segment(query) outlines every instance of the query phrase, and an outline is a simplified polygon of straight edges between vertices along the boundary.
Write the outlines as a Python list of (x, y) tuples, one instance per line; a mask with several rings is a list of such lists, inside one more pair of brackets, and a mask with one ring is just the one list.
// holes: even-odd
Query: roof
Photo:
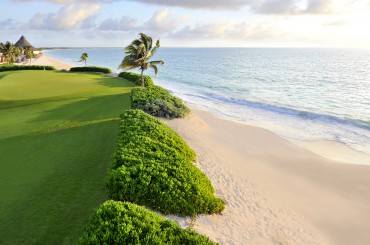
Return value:
[(30, 47), (34, 48), (33, 47), (23, 35), (22, 35), (19, 40), (15, 43), (15, 46), (24, 47)]

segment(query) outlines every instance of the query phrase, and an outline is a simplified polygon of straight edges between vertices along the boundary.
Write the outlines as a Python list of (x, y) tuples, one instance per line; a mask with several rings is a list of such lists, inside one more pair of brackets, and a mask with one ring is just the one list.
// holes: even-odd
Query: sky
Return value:
[(370, 0), (81, 0), (77, 1), (69, 0), (0, 0), (0, 42), (10, 41), (14, 44), (22, 34), (36, 47), (123, 47), (128, 45), (130, 41), (138, 37), (138, 33), (143, 32), (151, 36), (155, 39), (160, 39), (162, 47), (331, 47), (370, 48)]

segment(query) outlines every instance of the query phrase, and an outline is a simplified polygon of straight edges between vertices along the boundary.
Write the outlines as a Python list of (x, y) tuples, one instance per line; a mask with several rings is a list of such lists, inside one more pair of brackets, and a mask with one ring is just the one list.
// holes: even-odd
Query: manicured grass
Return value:
[(80, 237), (91, 213), (106, 200), (104, 185), (115, 146), (119, 128), (119, 114), (130, 107), (130, 94), (133, 84), (122, 80), (94, 74), (45, 71), (16, 71), (0, 73), (0, 240), (0, 244), (73, 244)]

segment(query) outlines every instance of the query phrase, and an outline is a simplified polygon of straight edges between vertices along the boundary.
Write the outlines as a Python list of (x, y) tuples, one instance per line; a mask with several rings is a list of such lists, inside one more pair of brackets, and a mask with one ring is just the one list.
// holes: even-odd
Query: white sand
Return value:
[[(197, 153), (199, 162), (198, 166), (204, 171), (214, 184), (217, 194), (227, 201), (226, 208), (222, 215), (198, 216), (193, 226), (196, 230), (223, 244), (370, 244), (370, 166), (345, 164), (330, 160), (315, 154), (281, 138), (266, 130), (216, 118), (208, 112), (194, 110), (188, 118), (165, 121), (179, 133)], [(329, 147), (329, 151), (334, 149)]]
[(49, 57), (44, 54), (40, 57), (40, 58), (32, 60), (31, 65), (44, 65), (53, 66), (57, 68), (59, 70), (66, 69), (64, 70), (69, 70), (73, 65), (67, 63), (53, 58)]

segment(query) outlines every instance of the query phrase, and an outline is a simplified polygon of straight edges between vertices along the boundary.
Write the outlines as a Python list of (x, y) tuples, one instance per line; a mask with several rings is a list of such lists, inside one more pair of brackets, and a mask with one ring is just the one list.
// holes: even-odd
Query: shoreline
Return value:
[(360, 152), (343, 143), (338, 142), (324, 139), (311, 141), (292, 139), (283, 136), (271, 129), (262, 124), (253, 123), (242, 121), (237, 120), (229, 117), (223, 117), (218, 115), (213, 111), (205, 108), (201, 106), (198, 106), (190, 102), (185, 101), (188, 107), (192, 110), (194, 110), (211, 113), (215, 117), (219, 119), (229, 121), (234, 123), (263, 129), (272, 133), (279, 137), (292, 143), (299, 147), (311, 152), (315, 154), (333, 161), (340, 162), (344, 164), (359, 165), (363, 165), (370, 166), (370, 155)]
[(199, 160), (197, 165), (211, 180), (216, 190), (216, 194), (226, 200), (227, 204), (225, 211), (220, 215), (199, 215), (194, 223), (194, 228), (199, 232), (222, 244), (364, 244), (370, 242), (370, 234), (366, 231), (370, 224), (370, 189), (370, 166), (347, 164), (336, 162), (325, 158), (304, 149), (286, 140), (267, 130), (218, 118), (209, 112), (192, 109), (191, 115), (183, 119), (165, 120), (166, 123), (179, 133), (196, 152)]
[(53, 66), (59, 70), (69, 70), (73, 65), (66, 62), (64, 62), (46, 55), (43, 53), (44, 54), (40, 57), (32, 60), (31, 65), (44, 65)]
[[(193, 223), (195, 230), (222, 244), (363, 244), (370, 242), (370, 234), (366, 231), (370, 224), (370, 189), (370, 166), (351, 164), (347, 161), (355, 158), (351, 156), (346, 159), (340, 158), (340, 162), (315, 154), (313, 150), (287, 140), (264, 128), (251, 126), (241, 122), (221, 119), (208, 111), (202, 111), (191, 106), (192, 113), (185, 119), (163, 120), (170, 126), (177, 131), (196, 152), (199, 160), (197, 165), (211, 180), (216, 190), (217, 195), (225, 199), (227, 203), (225, 211), (219, 215), (199, 215)], [(60, 69), (71, 67), (71, 65), (43, 55), (38, 61), (38, 65), (53, 65)], [(334, 152), (337, 148), (316, 146), (324, 151)]]

